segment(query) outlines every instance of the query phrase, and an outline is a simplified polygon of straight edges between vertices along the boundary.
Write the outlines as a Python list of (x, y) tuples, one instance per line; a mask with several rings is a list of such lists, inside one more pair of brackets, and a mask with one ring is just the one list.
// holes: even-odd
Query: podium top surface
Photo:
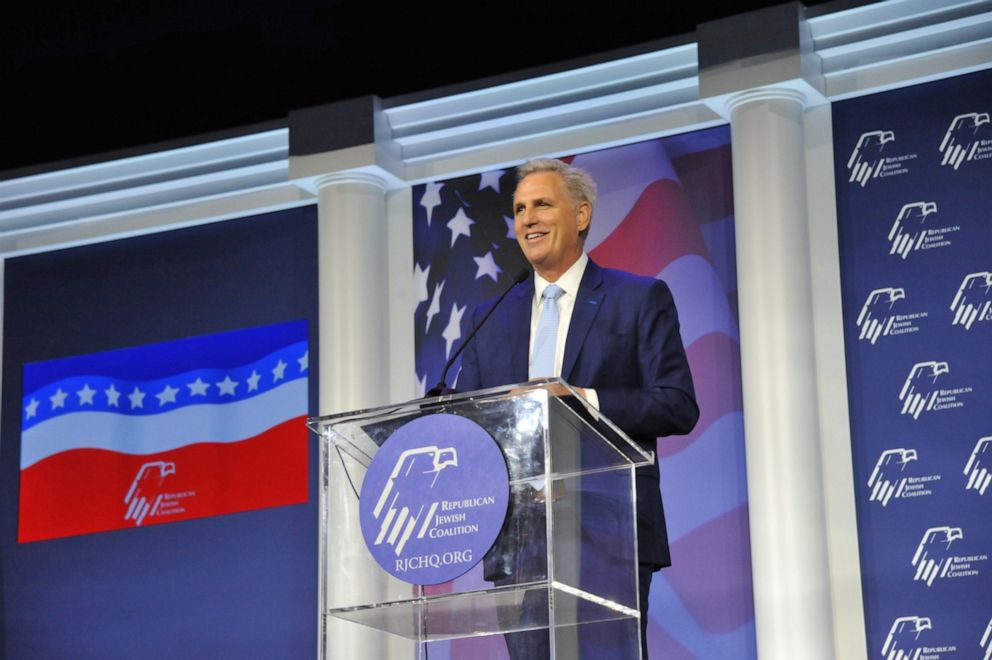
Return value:
[[(655, 454), (634, 442), (604, 415), (593, 407), (569, 385), (558, 377), (501, 387), (413, 400), (401, 403), (311, 418), (307, 422), (307, 427), (320, 436), (328, 435), (335, 444), (347, 443), (347, 452), (364, 464), (375, 454), (378, 447), (399, 424), (412, 418), (437, 413), (460, 414), (478, 419), (487, 416), (494, 420), (507, 415), (518, 416), (520, 412), (539, 410), (545, 413), (542, 423), (558, 434), (568, 434), (567, 429), (586, 435), (591, 434), (615, 450), (621, 463), (637, 466), (653, 463)], [(572, 394), (564, 396), (551, 395), (547, 387), (551, 385), (559, 385)]]

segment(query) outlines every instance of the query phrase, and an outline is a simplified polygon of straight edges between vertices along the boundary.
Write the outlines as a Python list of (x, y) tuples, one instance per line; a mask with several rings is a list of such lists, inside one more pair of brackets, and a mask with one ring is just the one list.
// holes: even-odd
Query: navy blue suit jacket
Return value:
[[(641, 446), (654, 451), (657, 437), (691, 432), (699, 416), (694, 389), (680, 334), (676, 309), (669, 288), (663, 281), (597, 266), (590, 260), (581, 281), (567, 335), (561, 377), (573, 386), (596, 389), (602, 412)], [(535, 282), (531, 278), (514, 289), (464, 351), (457, 385), (460, 392), (519, 383), (528, 380), (529, 335)], [(639, 560), (658, 568), (671, 564), (656, 458), (654, 464), (637, 470)], [(473, 321), (476, 325), (496, 300), (490, 301), (476, 309)]]

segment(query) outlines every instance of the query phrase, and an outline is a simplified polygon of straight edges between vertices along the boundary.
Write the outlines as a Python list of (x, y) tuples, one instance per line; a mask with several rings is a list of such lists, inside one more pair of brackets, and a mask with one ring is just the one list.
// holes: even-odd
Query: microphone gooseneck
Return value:
[(426, 396), (430, 397), (444, 395), (454, 393), (454, 390), (448, 387), (446, 383), (447, 374), (450, 368), (461, 353), (487, 321), (494, 311), (516, 285), (523, 282), (530, 277), (531, 271), (523, 267), (515, 276), (512, 283), (502, 294), (461, 345), (446, 363), (441, 375), (440, 382), (433, 388), (427, 392)]

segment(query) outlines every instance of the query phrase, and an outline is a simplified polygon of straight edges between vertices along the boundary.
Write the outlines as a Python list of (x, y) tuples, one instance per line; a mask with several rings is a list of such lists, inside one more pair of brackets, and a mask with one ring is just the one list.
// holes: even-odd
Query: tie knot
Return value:
[(546, 300), (550, 300), (554, 301), (561, 297), (564, 293), (564, 290), (556, 284), (551, 284), (545, 288), (542, 294), (542, 298)]

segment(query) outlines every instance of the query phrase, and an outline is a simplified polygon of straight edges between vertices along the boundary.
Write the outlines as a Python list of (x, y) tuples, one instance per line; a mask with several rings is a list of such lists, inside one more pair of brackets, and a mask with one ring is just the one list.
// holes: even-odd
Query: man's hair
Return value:
[(577, 207), (581, 202), (587, 202), (590, 206), (589, 225), (579, 234), (584, 241), (591, 225), (592, 213), (595, 207), (597, 188), (596, 183), (586, 171), (572, 166), (558, 159), (540, 158), (527, 161), (517, 168), (517, 179), (518, 185), (527, 175), (543, 172), (556, 172), (562, 176), (568, 194), (573, 207)]

